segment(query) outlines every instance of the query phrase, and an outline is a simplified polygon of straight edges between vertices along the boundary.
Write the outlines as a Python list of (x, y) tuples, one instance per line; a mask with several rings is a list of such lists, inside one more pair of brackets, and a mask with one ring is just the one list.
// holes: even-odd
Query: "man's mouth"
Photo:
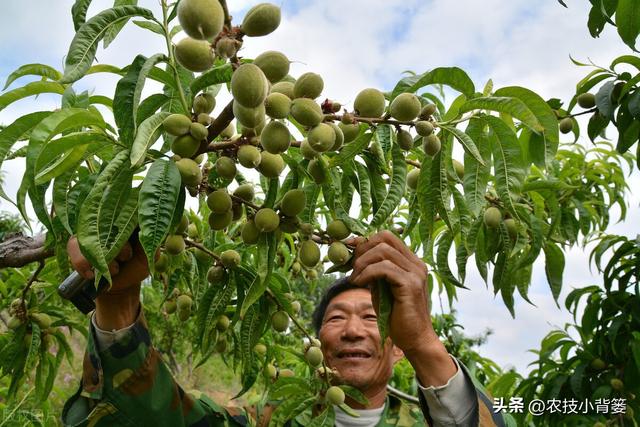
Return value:
[(367, 359), (371, 357), (371, 356), (368, 352), (360, 350), (345, 350), (338, 352), (338, 354), (337, 355), (339, 359)]

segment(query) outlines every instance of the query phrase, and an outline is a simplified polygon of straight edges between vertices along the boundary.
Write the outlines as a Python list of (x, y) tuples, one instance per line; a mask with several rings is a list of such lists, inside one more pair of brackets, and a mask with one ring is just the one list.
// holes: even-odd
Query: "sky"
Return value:
[[(467, 70), (477, 88), (482, 88), (488, 79), (492, 79), (496, 88), (517, 84), (532, 89), (543, 97), (569, 100), (575, 92), (575, 84), (591, 70), (572, 65), (569, 55), (583, 62), (589, 60), (607, 66), (615, 57), (629, 52), (609, 26), (598, 40), (590, 38), (586, 25), (589, 1), (574, 0), (566, 10), (554, 1), (506, 0), (466, 0), (444, 1), (420, 0), (284, 0), (282, 22), (277, 31), (267, 37), (246, 39), (242, 56), (253, 57), (266, 50), (280, 50), (292, 60), (291, 74), (295, 76), (310, 71), (321, 74), (325, 83), (324, 95), (349, 106), (360, 89), (373, 86), (389, 91), (408, 69), (419, 73), (440, 66), (457, 66)], [(546, 282), (543, 261), (536, 262), (529, 296), (536, 308), (516, 296), (516, 319), (512, 319), (500, 298), (495, 299), (470, 263), (466, 284), (471, 290), (459, 292), (455, 308), (467, 334), (474, 335), (490, 329), (494, 332), (479, 352), (505, 368), (514, 367), (524, 375), (535, 356), (527, 350), (539, 348), (540, 341), (552, 328), (561, 328), (572, 319), (567, 311), (556, 306)], [(62, 70), (64, 57), (74, 34), (70, 11), (73, 1), (27, 0), (4, 0), (0, 23), (0, 82), (23, 63), (45, 63)], [(129, 23), (107, 50), (98, 49), (97, 62), (125, 66), (139, 53), (147, 55), (165, 51), (164, 40)], [(567, 253), (561, 302), (571, 289), (599, 283), (599, 277), (588, 269), (588, 252), (576, 247)], [(83, 79), (75, 85), (76, 89), (112, 96), (117, 78), (107, 74), (99, 74)], [(4, 162), (5, 192), (14, 198), (25, 168), (21, 159)], [(612, 224), (610, 232), (636, 236), (631, 224), (640, 224), (639, 193), (630, 193), (630, 210), (626, 224)], [(35, 109), (34, 98), (15, 103), (0, 112), (0, 123), (8, 124), (16, 118)], [(258, 2), (246, 0), (228, 0), (234, 22), (240, 22), (248, 7)], [(42, 95), (36, 101), (40, 110), (58, 108), (59, 97)], [(88, 12), (89, 17), (111, 5), (108, 1), (94, 0)], [(139, 4), (161, 17), (157, 0), (140, 0)], [(640, 189), (637, 172), (630, 180), (631, 188)], [(0, 210), (16, 211), (1, 199)], [(26, 84), (28, 77), (13, 83), (11, 89)], [(159, 89), (150, 83), (145, 89), (145, 95)], [(435, 298), (433, 312), (440, 312), (440, 304)], [(226, 103), (219, 101), (214, 114)], [(449, 310), (443, 295), (444, 311)]]

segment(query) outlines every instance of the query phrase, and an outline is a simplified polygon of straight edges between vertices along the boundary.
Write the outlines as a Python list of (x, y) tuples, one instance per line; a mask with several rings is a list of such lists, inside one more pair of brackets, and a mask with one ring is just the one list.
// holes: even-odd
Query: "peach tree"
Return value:
[[(350, 271), (353, 249), (347, 238), (386, 229), (400, 235), (430, 266), (429, 285), (446, 294), (451, 304), (465, 285), (467, 263), (471, 258), (486, 283), (514, 317), (514, 299), (527, 299), (534, 262), (543, 255), (550, 291), (557, 302), (563, 285), (564, 249), (606, 229), (613, 204), (626, 210), (624, 169), (611, 149), (594, 161), (578, 146), (561, 144), (561, 133), (579, 132), (575, 117), (586, 112), (598, 114), (599, 124), (612, 119), (600, 94), (582, 96), (598, 83), (578, 85), (580, 112), (563, 109), (559, 99), (546, 100), (527, 88), (515, 86), (496, 88), (490, 80), (480, 89), (460, 67), (441, 67), (403, 77), (389, 91), (364, 87), (349, 106), (324, 93), (323, 77), (311, 71), (292, 77), (287, 53), (269, 49), (252, 59), (242, 56), (243, 44), (276, 31), (282, 17), (279, 7), (264, 2), (251, 7), (239, 23), (233, 22), (224, 0), (182, 0), (175, 5), (161, 0), (161, 17), (131, 1), (116, 1), (114, 6), (87, 18), (90, 0), (76, 0), (71, 11), (76, 31), (61, 71), (44, 64), (25, 64), (10, 75), (0, 98), (0, 110), (25, 97), (46, 93), (61, 95), (60, 109), (24, 114), (0, 132), (0, 160), (23, 157), (27, 166), (14, 203), (28, 223), (27, 201), (45, 230), (35, 256), (16, 259), (6, 256), (1, 267), (18, 267), (39, 260), (36, 270), (6, 288), (12, 333), (1, 335), (0, 372), (11, 377), (10, 396), (34, 369), (39, 399), (46, 400), (63, 357), (72, 355), (61, 326), (86, 332), (86, 326), (67, 315), (71, 308), (55, 296), (55, 283), (70, 272), (65, 242), (76, 234), (83, 254), (96, 268), (96, 283), (111, 280), (108, 265), (133, 233), (138, 235), (153, 272), (147, 287), (157, 292), (164, 317), (182, 321), (201, 362), (218, 352), (242, 375), (241, 395), (256, 386), (266, 387), (270, 399), (287, 399), (273, 414), (276, 422), (298, 417), (304, 424), (313, 403), (325, 404), (316, 425), (333, 425), (333, 404), (343, 405), (344, 393), (361, 398), (353, 387), (329, 388), (333, 371), (324, 364), (318, 342), (309, 331), (308, 297), (324, 274)], [(100, 41), (107, 48), (128, 21), (166, 41), (166, 51), (149, 56), (137, 55), (126, 68), (94, 63)], [(75, 91), (74, 83), (95, 72), (120, 75), (112, 97)], [(383, 282), (371, 284), (379, 294), (378, 325), (383, 338), (393, 302)], [(635, 96), (636, 82), (630, 75), (618, 99)], [(23, 86), (6, 90), (24, 75), (40, 78)], [(148, 96), (141, 95), (150, 80), (162, 89)], [(589, 133), (597, 136), (606, 124), (600, 124)], [(622, 105), (635, 109), (635, 98)]]

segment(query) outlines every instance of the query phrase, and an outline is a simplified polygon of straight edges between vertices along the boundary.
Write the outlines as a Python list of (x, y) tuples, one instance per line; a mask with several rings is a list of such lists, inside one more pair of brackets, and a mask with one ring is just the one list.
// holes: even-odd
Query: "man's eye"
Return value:
[(375, 315), (367, 315), (366, 314), (365, 319), (368, 319), (377, 320), (377, 316)]
[(328, 321), (337, 320), (339, 320), (343, 318), (342, 316), (333, 316), (329, 318)]

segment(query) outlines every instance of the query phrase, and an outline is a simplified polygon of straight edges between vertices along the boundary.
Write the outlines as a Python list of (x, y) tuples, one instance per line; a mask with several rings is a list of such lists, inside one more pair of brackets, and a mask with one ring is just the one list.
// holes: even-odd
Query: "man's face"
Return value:
[(364, 391), (376, 387), (385, 387), (391, 377), (394, 363), (402, 357), (402, 352), (391, 344), (391, 340), (387, 338), (384, 353), (381, 348), (376, 314), (372, 306), (371, 295), (369, 289), (352, 289), (341, 293), (331, 300), (325, 313), (320, 331), (320, 339), (325, 359), (328, 365), (332, 368), (337, 369), (343, 382)]

